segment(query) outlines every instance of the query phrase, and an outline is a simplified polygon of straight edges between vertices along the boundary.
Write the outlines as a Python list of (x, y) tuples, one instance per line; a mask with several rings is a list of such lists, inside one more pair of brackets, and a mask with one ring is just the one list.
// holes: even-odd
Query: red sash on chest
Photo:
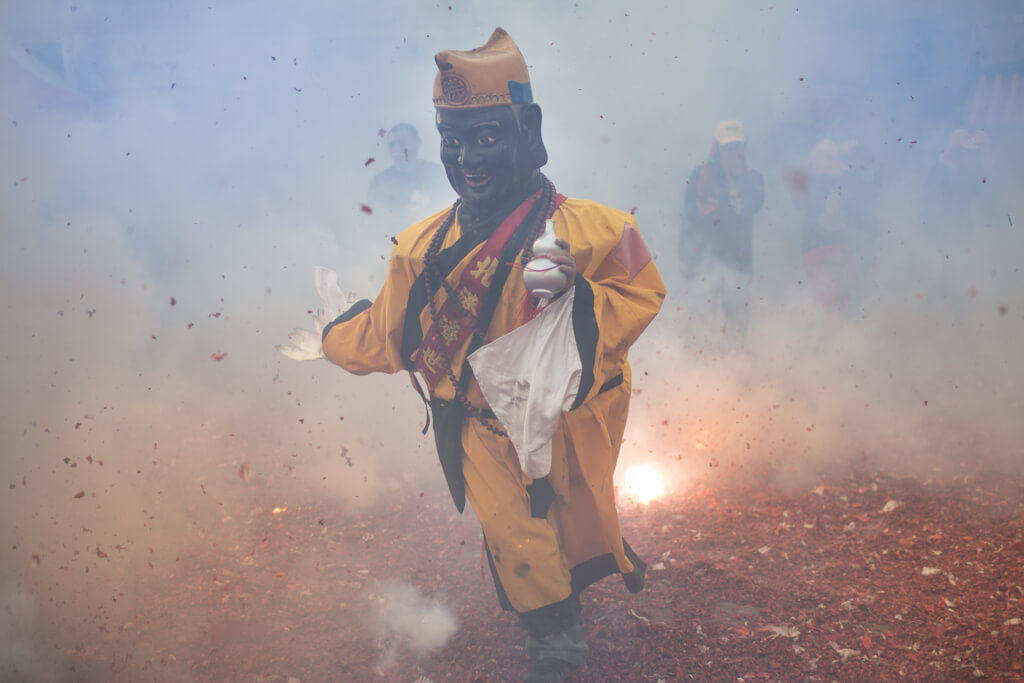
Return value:
[(517, 207), (499, 226), (462, 272), (458, 284), (454, 289), (454, 296), (449, 296), (437, 312), (436, 318), (424, 332), (422, 344), (413, 356), (413, 360), (427, 382), (431, 393), (447, 374), (445, 358), (454, 359), (458, 351), (472, 332), (479, 318), (481, 306), (500, 262), (501, 256), (509, 240), (534, 205), (542, 192), (538, 191)]

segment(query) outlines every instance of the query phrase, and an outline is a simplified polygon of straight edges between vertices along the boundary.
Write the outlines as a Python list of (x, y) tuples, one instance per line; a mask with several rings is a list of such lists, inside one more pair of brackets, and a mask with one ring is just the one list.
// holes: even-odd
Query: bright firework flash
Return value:
[(640, 503), (647, 504), (653, 499), (661, 497), (665, 492), (661, 475), (658, 470), (651, 466), (641, 466), (630, 466), (625, 473), (625, 480), (626, 492)]
[(632, 431), (626, 431), (628, 435), (623, 444), (621, 457), (615, 476), (616, 489), (621, 503), (631, 503), (645, 506), (655, 499), (663, 500), (675, 493), (676, 485), (681, 473), (679, 468), (673, 468), (671, 462), (660, 455), (663, 451), (661, 442), (645, 429), (639, 429)]

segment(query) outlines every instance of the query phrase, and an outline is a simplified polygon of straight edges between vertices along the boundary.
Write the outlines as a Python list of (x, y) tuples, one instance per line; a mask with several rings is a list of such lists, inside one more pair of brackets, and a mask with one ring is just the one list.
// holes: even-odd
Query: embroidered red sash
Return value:
[(479, 316), (482, 303), (509, 239), (522, 222), (540, 196), (540, 190), (517, 207), (499, 226), (462, 272), (458, 284), (454, 289), (454, 297), (449, 297), (438, 310), (436, 319), (424, 333), (423, 343), (413, 356), (413, 360), (427, 382), (430, 393), (446, 376), (447, 370), (444, 358), (454, 359), (457, 352), (472, 332)]

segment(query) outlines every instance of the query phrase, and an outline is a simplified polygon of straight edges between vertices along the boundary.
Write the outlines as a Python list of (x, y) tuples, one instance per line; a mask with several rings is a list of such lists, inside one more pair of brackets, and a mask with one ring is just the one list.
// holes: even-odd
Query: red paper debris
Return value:
[[(620, 501), (622, 534), (648, 563), (646, 589), (633, 596), (614, 575), (583, 591), (581, 621), (590, 649), (586, 668), (569, 678), (576, 683), (617, 681), (960, 680), (1019, 680), (1021, 670), (1024, 545), (1024, 485), (1019, 474), (997, 475), (986, 469), (983, 453), (976, 452), (951, 474), (904, 477), (869, 470), (875, 458), (798, 483), (768, 474), (727, 481), (719, 468), (640, 508)], [(129, 540), (100, 538), (128, 561), (136, 550), (153, 571), (134, 583), (139, 594), (122, 596), (116, 588), (103, 598), (146, 605), (145, 615), (131, 622), (132, 637), (144, 650), (133, 660), (118, 658), (115, 678), (137, 680), (158, 667), (162, 679), (252, 680), (281, 669), (302, 680), (377, 680), (519, 681), (527, 663), (516, 617), (499, 609), (475, 521), (456, 516), (442, 479), (433, 488), (409, 487), (392, 491), (375, 506), (350, 508), (338, 491), (288, 480), (263, 470), (259, 486), (220, 484), (245, 493), (219, 502), (197, 496), (172, 550), (134, 548)], [(437, 651), (421, 656), (398, 652), (384, 676), (375, 671), (381, 655), (379, 639), (367, 632), (365, 616), (376, 607), (381, 577), (399, 577), (458, 616), (459, 633)], [(110, 680), (111, 660), (70, 654), (82, 680)], [(98, 653), (117, 651), (126, 627), (102, 629), (89, 638)], [(287, 514), (269, 515), (288, 496)], [(65, 572), (82, 567), (62, 558)], [(181, 613), (195, 617), (188, 622), (174, 621)], [(105, 553), (92, 543), (83, 552)], [(237, 472), (246, 480), (247, 462)]]

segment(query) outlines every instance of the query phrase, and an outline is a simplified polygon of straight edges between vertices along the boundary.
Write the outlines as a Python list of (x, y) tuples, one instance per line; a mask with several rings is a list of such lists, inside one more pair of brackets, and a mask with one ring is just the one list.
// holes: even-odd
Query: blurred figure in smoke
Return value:
[[(419, 221), (397, 236), (385, 283), (375, 302), (360, 301), (323, 329), (322, 344), (326, 358), (354, 373), (418, 371), (426, 380), (439, 456), (456, 506), (461, 512), (467, 496), (482, 525), (488, 557), (502, 608), (515, 611), (527, 633), (528, 681), (557, 681), (584, 664), (587, 651), (580, 624), (580, 591), (595, 581), (617, 572), (632, 593), (643, 589), (645, 566), (623, 539), (615, 506), (613, 476), (629, 405), (631, 378), (627, 349), (657, 314), (666, 291), (632, 216), (591, 201), (564, 198), (539, 170), (548, 160), (541, 134), (541, 109), (533, 100), (526, 63), (509, 35), (498, 28), (484, 46), (471, 51), (438, 52), (434, 97), (442, 163), (459, 200), (450, 208)], [(548, 256), (562, 284), (550, 294), (550, 310), (565, 310), (571, 336), (543, 358), (577, 366), (573, 404), (555, 409), (543, 470), (531, 474), (509, 437), (514, 425), (494, 419), (500, 402), (485, 400), (481, 385), (484, 374), (469, 353), (490, 346), (546, 317), (524, 281), (524, 268), (548, 217), (553, 219), (557, 238)], [(528, 368), (498, 368), (529, 390)], [(532, 402), (536, 394), (511, 391), (500, 405)]]
[(395, 230), (449, 202), (451, 194), (444, 180), (444, 173), (441, 165), (417, 158), (422, 142), (415, 127), (407, 123), (399, 123), (392, 127), (386, 137), (387, 149), (393, 165), (377, 174), (371, 181), (368, 191), (368, 203), (373, 210), (392, 214), (398, 221)]
[(684, 223), (679, 242), (679, 254), (684, 277), (704, 282), (706, 294), (700, 298), (710, 302), (709, 320), (715, 320), (724, 315), (724, 348), (734, 350), (745, 347), (749, 315), (750, 283), (752, 279), (753, 219), (764, 203), (764, 186), (761, 174), (749, 168), (746, 159), (746, 141), (742, 123), (733, 119), (720, 123), (716, 130), (708, 159), (692, 172), (687, 183), (684, 208)]
[(862, 146), (855, 140), (847, 140), (839, 144), (827, 138), (815, 143), (810, 155), (810, 176), (795, 189), (794, 197), (804, 214), (802, 241), (803, 260), (807, 281), (814, 298), (825, 311), (844, 313), (869, 275), (873, 245), (878, 233), (876, 202), (881, 186), (882, 175)]

